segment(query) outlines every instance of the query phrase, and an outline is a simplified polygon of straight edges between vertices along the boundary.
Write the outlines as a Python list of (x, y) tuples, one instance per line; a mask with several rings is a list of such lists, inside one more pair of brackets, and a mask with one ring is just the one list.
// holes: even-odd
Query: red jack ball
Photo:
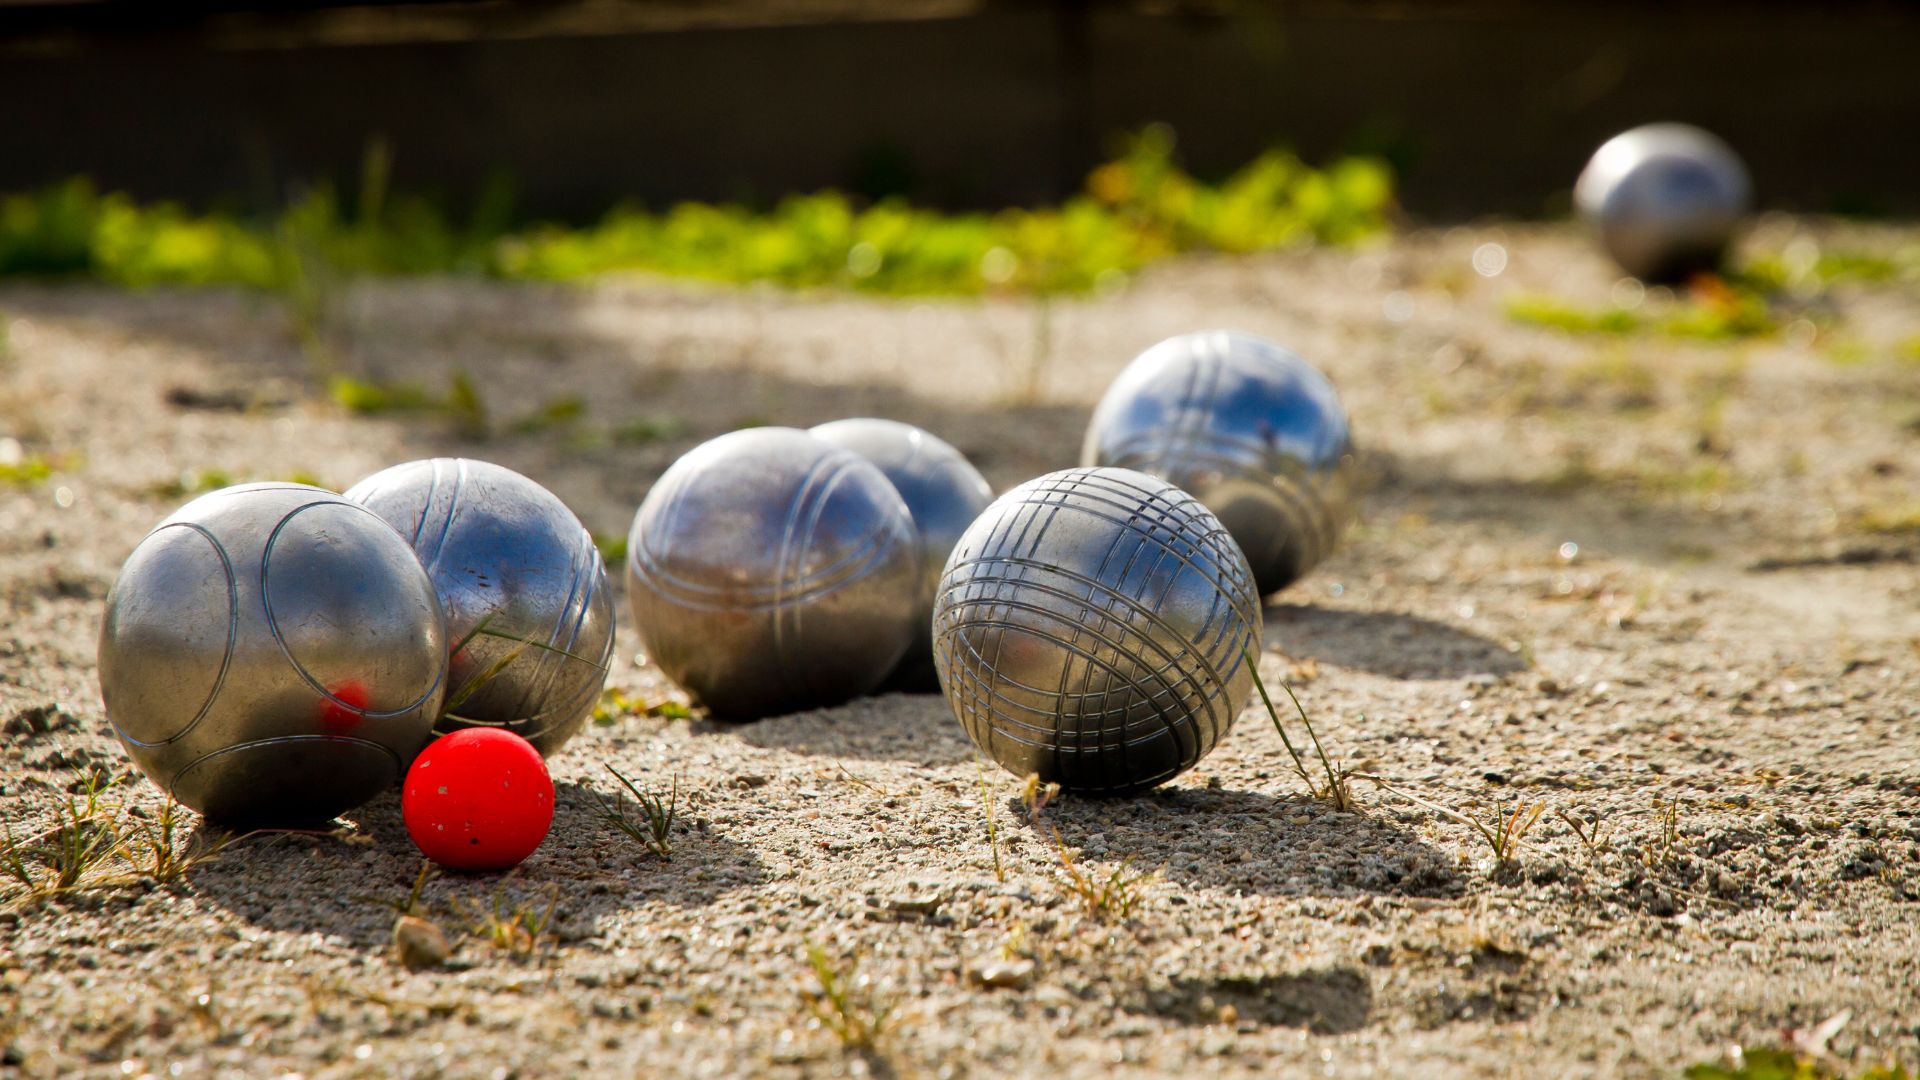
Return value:
[(521, 862), (537, 848), (549, 832), (554, 812), (554, 786), (540, 753), (524, 738), (500, 729), (468, 728), (437, 739), (418, 755), (407, 775), (402, 794), (403, 818), (414, 844), (432, 861), (449, 869), (478, 871), (507, 869)]

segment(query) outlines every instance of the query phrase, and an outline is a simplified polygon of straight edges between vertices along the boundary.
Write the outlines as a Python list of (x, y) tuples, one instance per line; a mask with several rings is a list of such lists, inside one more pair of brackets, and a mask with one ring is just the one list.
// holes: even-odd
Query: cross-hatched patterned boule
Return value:
[(751, 719), (837, 703), (873, 690), (897, 664), (912, 641), (920, 562), (912, 520), (902, 499), (878, 468), (858, 455), (792, 428), (758, 428), (723, 435), (691, 450), (664, 473), (638, 509), (630, 536), (627, 572), (629, 603), (647, 652), (660, 669), (719, 718)]
[(402, 537), (368, 510), (321, 489), (296, 484), (251, 484), (206, 494), (167, 517), (132, 551), (109, 595), (97, 655), (103, 699), (113, 729), (142, 771), (181, 802), (228, 826), (251, 828), (315, 824), (353, 808), (395, 783), (427, 740), (443, 699), (447, 668), (446, 627), (431, 583)]
[(1352, 515), (1355, 496), (1355, 457), (1347, 416), (1330, 382), (1311, 364), (1284, 348), (1252, 335), (1228, 331), (1207, 331), (1173, 337), (1145, 351), (1121, 372), (1097, 406), (1083, 444), (1082, 463), (1135, 469), (1156, 475), (1191, 493), (1216, 515), (1246, 555), (1260, 595), (1271, 594), (1298, 579), (1332, 552)]
[(809, 433), (833, 445), (851, 450), (875, 464), (900, 493), (911, 515), (919, 541), (922, 569), (914, 642), (888, 681), (888, 685), (909, 691), (933, 691), (939, 689), (931, 651), (931, 618), (935, 593), (949, 554), (964, 531), (993, 498), (990, 485), (956, 448), (918, 427), (886, 419), (856, 418), (815, 426)]
[(1120, 794), (1161, 784), (1196, 764), (1224, 737), (1253, 690), (1246, 658), (1259, 650), (1260, 610), (1250, 568), (1220, 522), (1193, 497), (1160, 479), (1127, 469), (1083, 468), (1052, 473), (1012, 489), (992, 504), (965, 533), (949, 560), (938, 592), (933, 625), (936, 664), (949, 702), (974, 743), (1014, 775), (1034, 774), (1074, 791)]
[(464, 644), (451, 660), (448, 713), (436, 727), (441, 734), (473, 726), (501, 727), (525, 738), (548, 756), (580, 730), (604, 686), (614, 642), (614, 619), (604, 563), (589, 533), (561, 500), (535, 481), (500, 465), (465, 459), (439, 458), (402, 464), (368, 476), (343, 495), (375, 512), (409, 540), (434, 583), (454, 645)]
[(1596, 150), (1575, 186), (1575, 205), (1596, 230), (1605, 249), (1626, 272), (1649, 281), (1673, 281), (1717, 268), (1751, 201), (1751, 183), (1746, 169), (1736, 153), (1718, 137), (1688, 124), (1664, 123), (1640, 126), (1612, 138)]

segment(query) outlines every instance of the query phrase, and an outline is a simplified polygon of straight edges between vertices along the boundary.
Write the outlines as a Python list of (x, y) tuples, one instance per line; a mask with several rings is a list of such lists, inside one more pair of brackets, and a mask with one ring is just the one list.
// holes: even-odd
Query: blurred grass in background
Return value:
[(991, 290), (1049, 293), (1088, 291), (1163, 257), (1190, 251), (1246, 252), (1314, 243), (1349, 243), (1388, 229), (1394, 186), (1390, 167), (1375, 158), (1346, 158), (1318, 170), (1281, 151), (1266, 153), (1217, 185), (1201, 182), (1178, 167), (1171, 130), (1156, 125), (1128, 139), (1124, 154), (1090, 173), (1083, 192), (1060, 207), (948, 214), (889, 199), (865, 206), (838, 192), (791, 196), (766, 211), (739, 205), (680, 204), (662, 213), (622, 206), (591, 227), (510, 227), (508, 194), (498, 184), (486, 190), (469, 222), (459, 223), (430, 199), (387, 195), (388, 158), (382, 146), (370, 149), (357, 202), (350, 210), (328, 186), (315, 187), (266, 223), (223, 212), (197, 214), (171, 203), (140, 204), (122, 194), (102, 194), (83, 178), (34, 192), (0, 197), (0, 276), (79, 277), (128, 286), (242, 285), (299, 295), (316, 276), (459, 274), (564, 282), (627, 270), (736, 282), (772, 282), (792, 287), (839, 286), (886, 294), (975, 294)]

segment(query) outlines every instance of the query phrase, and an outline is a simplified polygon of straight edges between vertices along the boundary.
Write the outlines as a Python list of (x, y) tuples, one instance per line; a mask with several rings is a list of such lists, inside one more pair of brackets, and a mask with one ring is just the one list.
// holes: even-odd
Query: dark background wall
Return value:
[(1699, 3), (1661, 6), (1599, 2), (1161, 6), (1071, 0), (699, 3), (453, 3), (339, 10), (328, 5), (44, 3), (0, 0), (0, 191), (83, 173), (143, 196), (273, 204), (297, 181), (354, 177), (370, 140), (383, 139), (394, 154), (393, 185), (465, 199), (495, 170), (511, 176), (521, 214), (590, 217), (619, 199), (756, 198), (826, 186), (897, 192), (953, 206), (1048, 201), (1072, 191), (1120, 132), (1157, 120), (1174, 124), (1188, 165), (1216, 175), (1279, 143), (1315, 159), (1350, 149), (1384, 151), (1403, 169), (1403, 202), (1425, 217), (1552, 211), (1590, 150), (1610, 133), (1646, 120), (1685, 119), (1721, 132), (1747, 157), (1765, 202), (1808, 209), (1920, 211), (1920, 17), (1911, 6)]

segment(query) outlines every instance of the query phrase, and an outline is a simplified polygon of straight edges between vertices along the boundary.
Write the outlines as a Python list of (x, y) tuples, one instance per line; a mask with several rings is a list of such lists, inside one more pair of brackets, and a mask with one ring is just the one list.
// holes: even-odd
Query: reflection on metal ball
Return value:
[(854, 453), (792, 428), (757, 428), (717, 437), (687, 453), (661, 476), (638, 509), (629, 539), (627, 582), (633, 618), (649, 655), (661, 670), (720, 718), (750, 719), (838, 703), (873, 690), (897, 664), (913, 640), (920, 562), (912, 519), (901, 497), (876, 466)]
[(103, 698), (111, 725), (140, 769), (178, 801), (227, 826), (250, 828), (316, 824), (359, 805), (395, 783), (427, 740), (443, 699), (447, 675), (446, 628), (431, 583), (402, 537), (374, 515), (330, 492), (298, 484), (264, 483), (229, 488), (199, 497), (163, 521), (135, 547), (109, 594), (97, 657)]
[(1121, 372), (1097, 406), (1083, 445), (1082, 463), (1135, 469), (1161, 477), (1192, 494), (1217, 516), (1247, 556), (1260, 595), (1271, 594), (1298, 579), (1332, 552), (1352, 515), (1355, 496), (1355, 458), (1347, 416), (1331, 384), (1315, 367), (1291, 352), (1259, 337), (1230, 331), (1207, 331), (1173, 337), (1148, 349)]
[(1075, 791), (1121, 794), (1161, 784), (1196, 764), (1224, 737), (1254, 688), (1246, 657), (1259, 651), (1260, 605), (1248, 563), (1219, 520), (1193, 497), (1159, 478), (1123, 468), (1083, 468), (1052, 473), (1008, 491), (974, 522), (953, 551), (940, 584), (933, 624), (936, 663), (949, 703), (975, 744), (1016, 776), (1032, 773)]
[(934, 594), (948, 557), (959, 537), (993, 498), (990, 485), (955, 447), (913, 425), (883, 419), (857, 418), (815, 426), (809, 433), (831, 444), (855, 452), (876, 465), (901, 495), (912, 517), (919, 544), (922, 570), (915, 617), (917, 634), (911, 647), (888, 682), (907, 691), (934, 691), (939, 688), (932, 658), (930, 625)]
[(1575, 185), (1575, 203), (1581, 214), (1594, 225), (1607, 252), (1627, 273), (1649, 281), (1679, 281), (1692, 273), (1716, 269), (1750, 204), (1751, 186), (1747, 170), (1735, 152), (1718, 137), (1688, 124), (1660, 123), (1635, 128), (1606, 141), (1591, 158)]
[(409, 540), (434, 583), (454, 645), (464, 644), (452, 659), (448, 693), (449, 713), (437, 727), (441, 734), (472, 726), (500, 727), (523, 737), (548, 756), (580, 730), (604, 686), (613, 647), (614, 619), (603, 560), (589, 533), (559, 498), (524, 475), (494, 464), (464, 459), (439, 458), (398, 465), (368, 477), (349, 489), (343, 497), (366, 506)]

